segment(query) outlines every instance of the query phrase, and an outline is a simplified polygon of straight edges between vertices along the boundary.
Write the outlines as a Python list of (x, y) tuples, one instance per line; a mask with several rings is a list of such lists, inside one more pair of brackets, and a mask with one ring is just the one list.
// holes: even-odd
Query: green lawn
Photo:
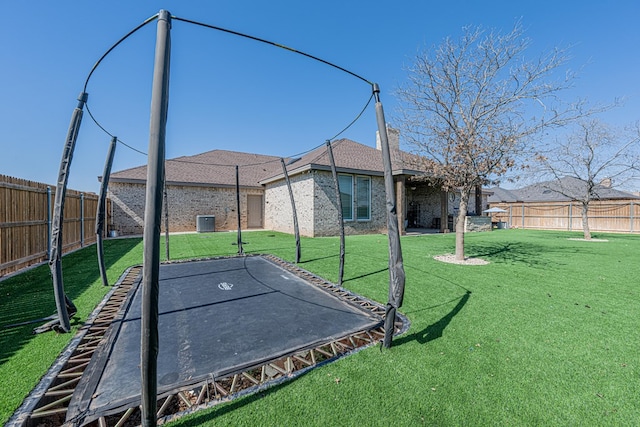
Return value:
[[(178, 420), (174, 425), (372, 425), (587, 425), (634, 426), (640, 419), (640, 280), (640, 236), (598, 233), (594, 236), (608, 242), (589, 242), (567, 239), (581, 234), (538, 231), (502, 230), (466, 235), (466, 254), (491, 261), (487, 266), (467, 266), (446, 264), (433, 260), (433, 256), (453, 252), (454, 234), (403, 237), (402, 241), (407, 281), (403, 311), (412, 323), (409, 332), (395, 339), (392, 349), (371, 348), (312, 371), (291, 382)], [(3, 390), (13, 390), (0, 396), (0, 422), (4, 423), (68, 341), (72, 335), (31, 335), (32, 326), (0, 330), (0, 376)], [(376, 300), (386, 302), (388, 277), (386, 235), (348, 236), (344, 287)], [(1, 282), (0, 326), (48, 315), (56, 311), (47, 265)], [(79, 318), (84, 319), (108, 290), (100, 285), (93, 246), (64, 257), (65, 288), (79, 308)], [(171, 258), (202, 257), (235, 253), (235, 235), (231, 233), (172, 235)], [(337, 281), (339, 242), (337, 238), (302, 239), (302, 267), (333, 281)], [(246, 252), (272, 253), (288, 260), (294, 259), (294, 237), (274, 232), (243, 232)], [(140, 239), (107, 240), (105, 247), (111, 283), (130, 265), (141, 262), (142, 252)]]

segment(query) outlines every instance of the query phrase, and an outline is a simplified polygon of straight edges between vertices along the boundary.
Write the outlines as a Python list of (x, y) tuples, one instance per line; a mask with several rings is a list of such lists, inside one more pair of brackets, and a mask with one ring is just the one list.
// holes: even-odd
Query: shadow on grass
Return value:
[(460, 299), (456, 305), (449, 313), (439, 320), (422, 330), (398, 339), (394, 341), (394, 345), (398, 345), (415, 340), (421, 344), (425, 344), (441, 337), (445, 328), (448, 326), (451, 321), (462, 309), (466, 304), (472, 292), (467, 291)]
[(346, 282), (361, 279), (370, 276), (385, 272), (389, 270), (388, 268), (389, 267), (385, 268), (374, 271), (357, 276), (346, 279), (343, 280), (343, 283)]
[(531, 243), (517, 242), (505, 242), (503, 243), (495, 242), (479, 244), (475, 242), (467, 247), (467, 256), (478, 258), (486, 258), (493, 262), (500, 262), (510, 264), (522, 264), (533, 267), (543, 265), (548, 265), (550, 257), (547, 256), (550, 250), (550, 246), (543, 246)]
[(327, 259), (333, 258), (337, 258), (341, 255), (337, 254), (333, 254), (335, 255), (329, 255), (315, 258), (306, 260), (302, 260), (298, 263), (300, 264), (304, 264), (322, 260)]
[[(50, 270), (48, 264), (44, 264), (7, 279), (0, 284), (0, 354), (0, 364), (4, 363), (16, 353), (19, 349), (33, 338), (32, 330), (39, 323), (30, 323), (20, 326), (9, 328), (5, 326), (31, 321), (52, 315), (56, 313), (56, 307)], [(78, 297), (100, 278), (95, 244), (62, 257), (63, 277), (65, 292), (72, 301)], [(109, 241), (105, 246), (105, 264), (108, 268), (139, 244), (140, 239), (120, 239)], [(81, 320), (76, 317), (71, 319), (72, 325), (77, 325)]]

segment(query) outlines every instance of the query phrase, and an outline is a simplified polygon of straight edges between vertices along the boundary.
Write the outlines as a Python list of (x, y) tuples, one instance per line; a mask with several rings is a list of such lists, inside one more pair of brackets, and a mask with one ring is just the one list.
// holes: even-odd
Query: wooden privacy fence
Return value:
[[(513, 228), (582, 231), (582, 205), (577, 202), (546, 202), (544, 203), (507, 203), (491, 204), (491, 207), (500, 207), (508, 212), (494, 214), (493, 220)], [(589, 227), (591, 231), (635, 233), (640, 233), (640, 200), (621, 200), (617, 201), (608, 200), (604, 201), (592, 201), (589, 206)]]
[[(8, 176), (0, 175), (0, 277), (28, 266), (48, 260), (51, 247), (51, 222), (56, 188), (45, 184)], [(94, 193), (85, 193), (68, 189), (66, 194), (63, 229), (63, 254), (96, 242), (95, 229), (98, 196)], [(107, 225), (110, 218), (110, 208), (107, 204)]]

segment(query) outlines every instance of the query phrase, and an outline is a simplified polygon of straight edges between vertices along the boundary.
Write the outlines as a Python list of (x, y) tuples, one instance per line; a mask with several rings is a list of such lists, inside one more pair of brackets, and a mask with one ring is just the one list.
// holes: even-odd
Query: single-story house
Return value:
[[(490, 205), (495, 205), (499, 203), (541, 203), (577, 201), (583, 198), (586, 191), (586, 182), (574, 177), (566, 176), (557, 180), (546, 181), (533, 184), (517, 189), (507, 189), (496, 187), (489, 189), (490, 195), (487, 200)], [(610, 180), (605, 180), (595, 186), (592, 191), (592, 200), (604, 201), (638, 199), (634, 194), (613, 188)]]
[[(570, 230), (581, 230), (581, 201), (586, 191), (586, 182), (573, 177), (564, 177), (560, 179), (537, 183), (517, 189), (507, 189), (496, 187), (489, 189), (490, 195), (487, 200), (489, 207), (501, 209), (505, 211), (493, 214), (493, 220), (511, 227), (526, 228)], [(613, 188), (609, 180), (604, 180), (593, 188), (588, 216), (590, 228), (594, 231), (606, 231), (635, 232), (640, 231), (640, 196)]]
[[(196, 231), (198, 216), (213, 216), (216, 231), (237, 229), (236, 168), (238, 172), (240, 195), (241, 227), (245, 229), (265, 229), (293, 233), (292, 208), (280, 157), (222, 150), (213, 150), (201, 154), (166, 160), (165, 167), (169, 228), (171, 232)], [(331, 142), (340, 186), (345, 232), (349, 234), (382, 233), (386, 231), (386, 206), (382, 157), (379, 145), (375, 148), (347, 139)], [(301, 235), (313, 237), (337, 235), (339, 231), (336, 197), (327, 148), (322, 146), (297, 159), (285, 159), (295, 201)], [(422, 179), (415, 179), (421, 172), (407, 168), (409, 155), (399, 150), (398, 131), (389, 128), (389, 137), (399, 220), (402, 233), (408, 227), (435, 228), (446, 227), (439, 221), (443, 201), (450, 216), (455, 212), (455, 199), (442, 195), (440, 190)], [(121, 235), (141, 234), (143, 230), (146, 172), (146, 165), (111, 173), (108, 196), (112, 199), (112, 229)]]

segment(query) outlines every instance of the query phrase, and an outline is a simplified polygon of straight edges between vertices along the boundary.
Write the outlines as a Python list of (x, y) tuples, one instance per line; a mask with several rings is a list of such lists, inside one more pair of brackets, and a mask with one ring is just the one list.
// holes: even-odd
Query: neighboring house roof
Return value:
[(492, 193), (488, 198), (488, 203), (513, 202), (519, 201), (517, 194), (513, 192), (518, 190), (509, 190), (499, 187), (494, 187), (487, 190)]
[[(283, 178), (280, 157), (221, 150), (213, 150), (197, 155), (168, 159), (165, 164), (167, 183), (174, 184), (196, 185), (235, 186), (235, 165), (239, 166), (239, 184), (244, 187), (258, 187)], [(331, 142), (337, 171), (345, 173), (357, 173), (376, 176), (383, 176), (382, 152), (374, 148), (346, 139)], [(291, 176), (312, 169), (330, 170), (330, 164), (326, 146), (322, 145), (286, 167)], [(146, 165), (112, 173), (110, 177), (111, 182), (145, 183), (146, 179)], [(401, 159), (406, 153), (400, 152), (392, 156), (392, 166), (395, 174), (416, 172), (404, 170)]]
[[(516, 190), (505, 190), (495, 191), (493, 196), (489, 198), (489, 203), (508, 202), (543, 202), (566, 201), (578, 200), (582, 198), (586, 188), (586, 182), (573, 177), (565, 177), (558, 180), (548, 181), (530, 185)], [(639, 199), (633, 194), (615, 189), (605, 185), (597, 185), (594, 189), (594, 199), (601, 200), (630, 199)]]

